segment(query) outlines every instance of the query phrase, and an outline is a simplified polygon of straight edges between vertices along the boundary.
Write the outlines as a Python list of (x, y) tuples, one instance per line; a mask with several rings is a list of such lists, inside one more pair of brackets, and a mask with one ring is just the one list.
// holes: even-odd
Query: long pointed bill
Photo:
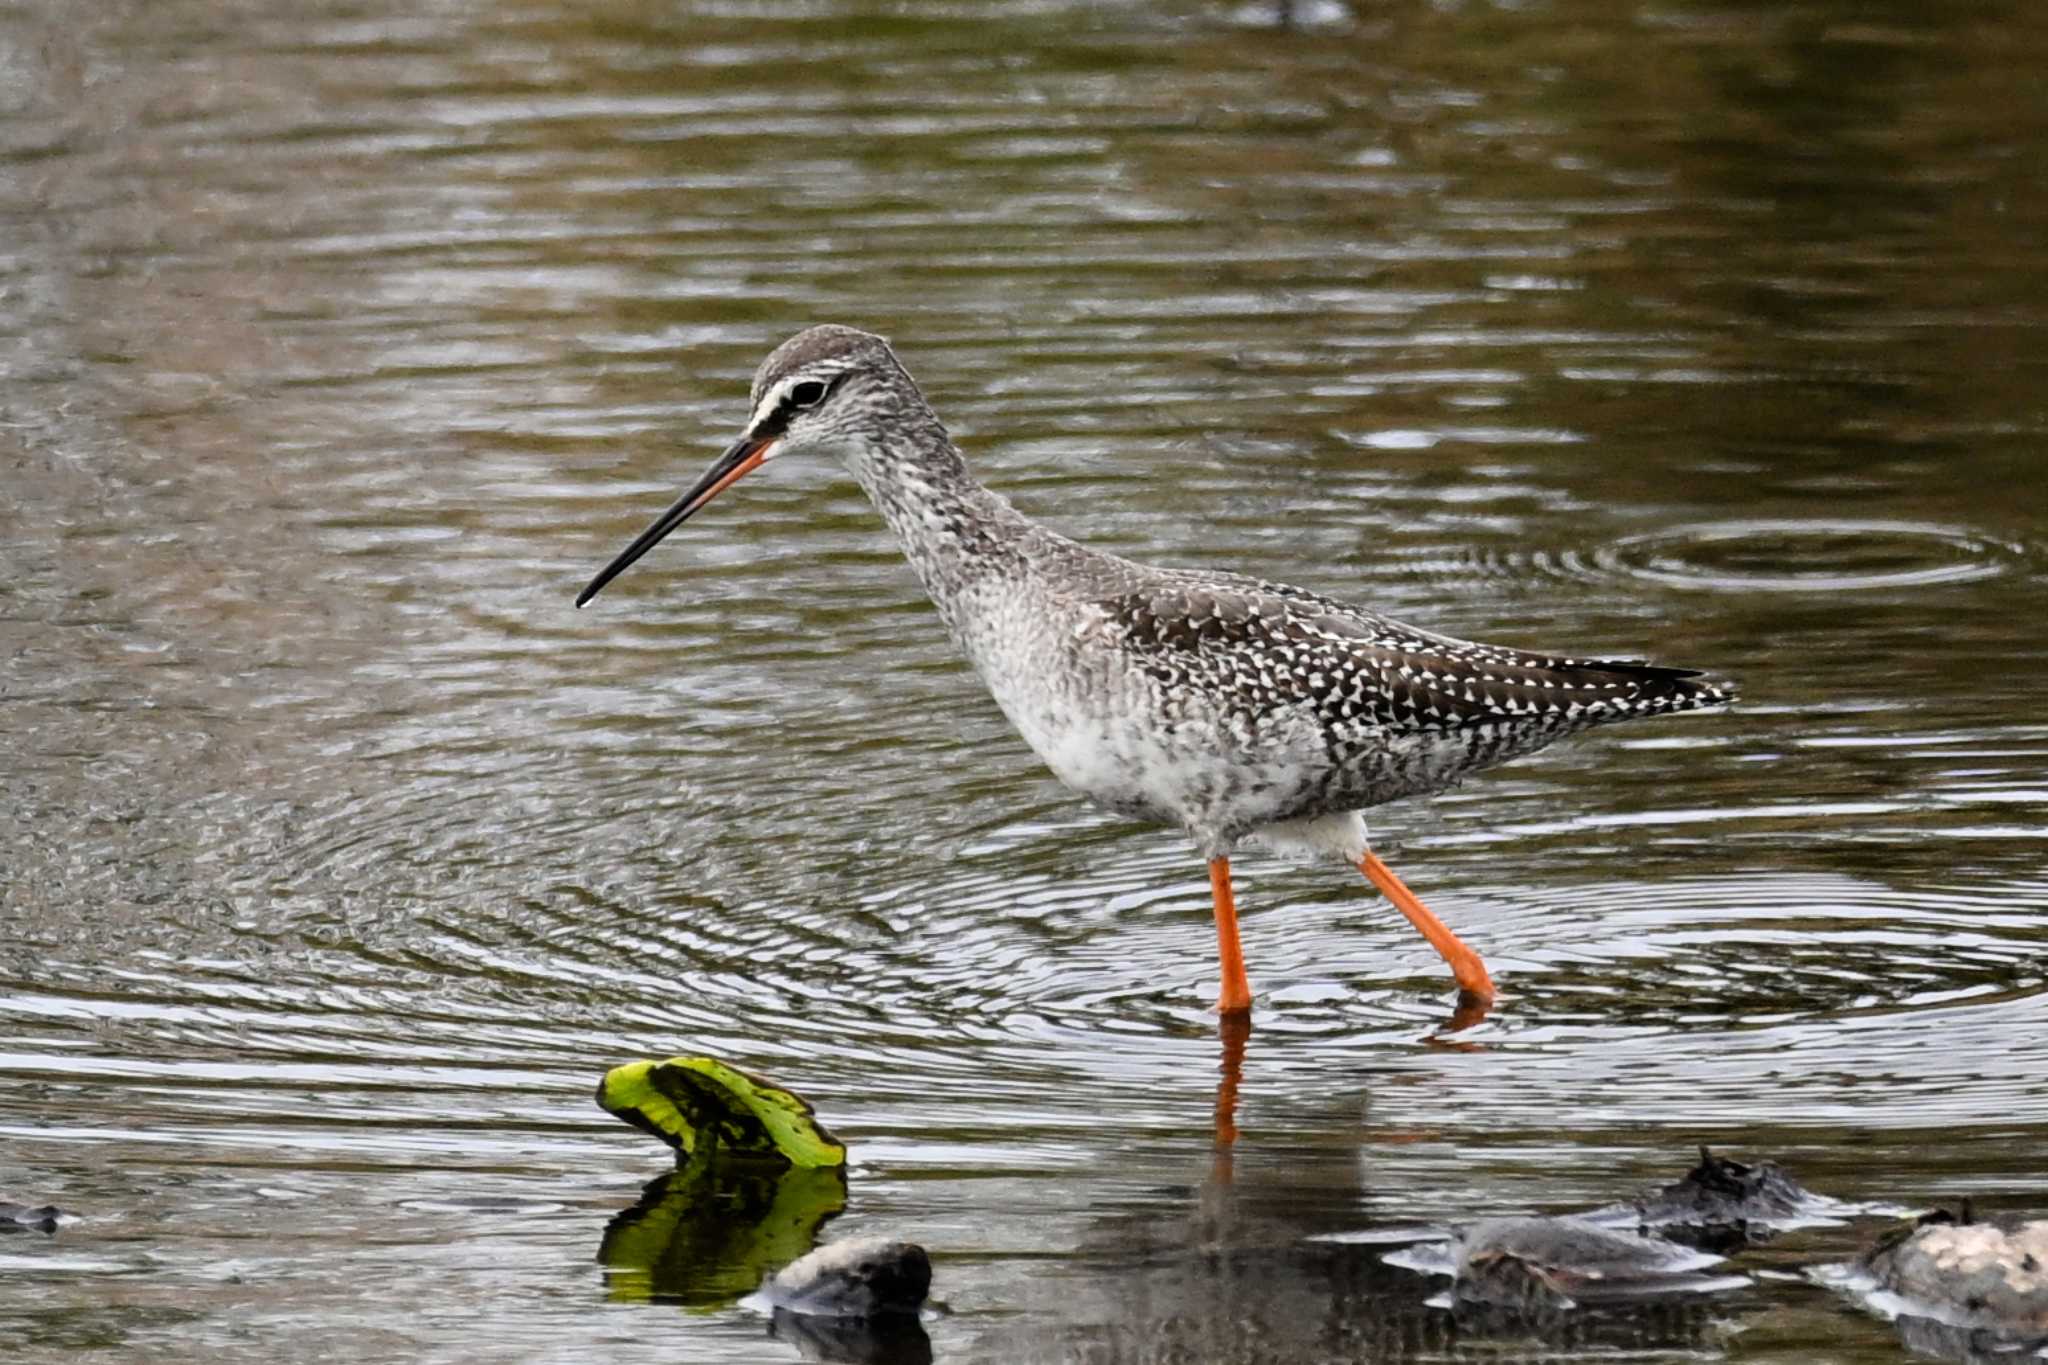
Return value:
[(575, 600), (575, 607), (581, 608), (610, 582), (716, 496), (764, 462), (777, 437), (748, 437), (742, 438), (726, 450), (698, 482), (687, 491), (588, 583)]

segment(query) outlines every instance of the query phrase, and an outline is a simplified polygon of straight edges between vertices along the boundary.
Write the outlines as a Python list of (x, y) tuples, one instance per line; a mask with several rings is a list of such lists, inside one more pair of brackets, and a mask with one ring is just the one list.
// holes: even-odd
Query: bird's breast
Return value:
[(1201, 830), (1242, 829), (1300, 807), (1306, 794), (1323, 779), (1326, 757), (1319, 738), (1292, 718), (1275, 715), (1260, 723), (1201, 692), (1167, 687), (1130, 658), (1078, 631), (1063, 639), (1043, 638), (1022, 648), (1012, 635), (989, 661), (975, 660), (994, 697), (1023, 739), (1065, 786), (1118, 813)]

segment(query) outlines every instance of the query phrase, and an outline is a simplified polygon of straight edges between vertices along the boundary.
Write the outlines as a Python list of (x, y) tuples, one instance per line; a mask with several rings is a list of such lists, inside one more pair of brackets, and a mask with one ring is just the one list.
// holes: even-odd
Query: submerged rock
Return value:
[(9, 1203), (0, 1203), (0, 1233), (39, 1231), (51, 1235), (57, 1230), (65, 1216), (63, 1211), (52, 1205), (33, 1207)]
[(821, 1317), (860, 1318), (917, 1313), (930, 1291), (931, 1267), (927, 1252), (918, 1244), (878, 1237), (846, 1239), (820, 1247), (776, 1272), (762, 1288), (769, 1303), (777, 1311)]
[(1430, 1303), (1457, 1309), (1465, 1330), (1520, 1332), (1534, 1325), (1546, 1331), (1572, 1309), (1597, 1310), (1594, 1316), (1639, 1320), (1667, 1312), (1685, 1315), (1687, 1299), (1749, 1285), (1749, 1277), (1723, 1266), (1724, 1256), (1787, 1229), (1844, 1218), (1852, 1207), (1809, 1192), (1773, 1163), (1745, 1164), (1716, 1156), (1702, 1147), (1699, 1162), (1679, 1180), (1635, 1199), (1565, 1215), (1501, 1217), (1456, 1230), (1442, 1241), (1418, 1241), (1386, 1256), (1388, 1263), (1426, 1274), (1450, 1275), (1451, 1291)]
[(1502, 1218), (1481, 1223), (1467, 1230), (1455, 1244), (1454, 1296), (1458, 1302), (1534, 1310), (1571, 1308), (1582, 1299), (1699, 1290), (1747, 1282), (1739, 1277), (1707, 1277), (1698, 1273), (1722, 1258), (1651, 1235), (1614, 1229), (1579, 1216)]
[(1966, 1204), (1960, 1216), (1941, 1211), (1922, 1218), (1911, 1228), (1885, 1238), (1862, 1262), (1882, 1290), (1905, 1301), (1899, 1317), (1902, 1332), (1908, 1332), (1915, 1318), (1928, 1320), (1923, 1326), (1951, 1328), (1940, 1344), (1942, 1353), (1963, 1356), (1994, 1350), (2025, 1351), (2048, 1345), (2048, 1220), (1973, 1219)]
[(1723, 1253), (1766, 1241), (1786, 1228), (1826, 1217), (1834, 1202), (1810, 1192), (1774, 1163), (1745, 1164), (1714, 1155), (1703, 1145), (1699, 1163), (1679, 1181), (1606, 1214), (1628, 1213), (1638, 1228), (1703, 1251)]

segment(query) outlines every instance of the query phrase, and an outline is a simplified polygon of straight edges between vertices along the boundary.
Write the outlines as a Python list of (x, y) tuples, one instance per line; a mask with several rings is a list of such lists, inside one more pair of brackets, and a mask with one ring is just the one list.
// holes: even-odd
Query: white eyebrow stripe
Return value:
[(799, 380), (798, 376), (792, 375), (765, 393), (749, 419), (748, 429), (752, 430), (777, 411), (790, 391)]

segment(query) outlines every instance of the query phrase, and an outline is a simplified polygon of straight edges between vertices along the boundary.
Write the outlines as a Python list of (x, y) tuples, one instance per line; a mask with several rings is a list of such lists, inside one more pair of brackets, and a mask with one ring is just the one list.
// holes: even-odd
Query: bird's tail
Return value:
[(1588, 661), (1580, 666), (1586, 672), (1602, 675), (1602, 680), (1624, 684), (1609, 693), (1615, 719), (1718, 708), (1735, 702), (1739, 693), (1732, 683), (1707, 677), (1702, 670), (1670, 667), (1628, 660)]

